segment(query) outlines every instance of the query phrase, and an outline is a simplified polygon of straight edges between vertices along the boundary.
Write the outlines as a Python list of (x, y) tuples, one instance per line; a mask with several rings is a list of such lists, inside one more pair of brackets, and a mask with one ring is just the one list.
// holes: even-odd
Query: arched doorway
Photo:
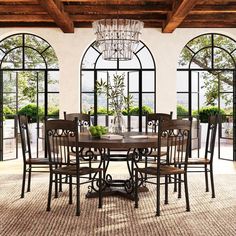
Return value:
[(32, 137), (36, 137), (33, 141), (33, 152), (39, 153), (43, 146), (42, 124), (44, 116), (57, 116), (59, 107), (58, 92), (59, 94), (58, 79), (58, 61), (55, 52), (48, 42), (36, 35), (25, 33), (19, 33), (7, 37), (0, 41), (0, 116), (0, 160), (18, 158), (18, 141), (17, 114), (21, 113), (32, 116), (31, 132), (35, 132)]
[(126, 123), (128, 130), (141, 130), (144, 123), (143, 116), (146, 111), (155, 112), (156, 106), (156, 69), (153, 57), (150, 51), (144, 43), (140, 42), (138, 47), (134, 54), (133, 59), (128, 61), (121, 61), (117, 60), (113, 61), (104, 61), (95, 43), (92, 43), (86, 51), (82, 59), (81, 66), (81, 100), (80, 106), (82, 111), (86, 113), (90, 111), (93, 116), (94, 114), (94, 123), (97, 124), (108, 125), (110, 121), (109, 110), (109, 103), (105, 96), (97, 95), (94, 88), (97, 81), (103, 80), (104, 81), (108, 81), (115, 74), (124, 74), (125, 78), (125, 85), (126, 95), (132, 95), (133, 99), (132, 107), (129, 107), (125, 113)]
[[(177, 76), (177, 114), (180, 116), (184, 115), (193, 116), (198, 116), (201, 122), (202, 123), (207, 122), (208, 115), (215, 112), (218, 112), (223, 116), (219, 124), (218, 141), (218, 157), (223, 159), (236, 160), (236, 140), (232, 138), (235, 137), (236, 114), (236, 91), (235, 87), (236, 83), (236, 41), (222, 34), (208, 33), (199, 36), (193, 39), (186, 44), (181, 53), (179, 60), (179, 64)], [(202, 128), (202, 134), (204, 131)]]

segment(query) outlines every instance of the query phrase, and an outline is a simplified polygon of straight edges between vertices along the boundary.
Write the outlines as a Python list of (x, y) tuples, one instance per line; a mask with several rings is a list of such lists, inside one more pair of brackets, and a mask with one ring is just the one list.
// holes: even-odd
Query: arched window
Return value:
[(156, 103), (155, 99), (156, 95), (156, 76), (155, 63), (152, 55), (148, 48), (141, 41), (138, 47), (134, 54), (133, 59), (128, 61), (107, 61), (103, 60), (101, 54), (95, 44), (93, 42), (86, 51), (81, 62), (81, 111), (87, 113), (89, 110), (94, 116), (94, 123), (99, 124), (108, 125), (110, 117), (107, 115), (110, 114), (109, 105), (105, 95), (97, 95), (94, 88), (97, 81), (103, 80), (108, 81), (115, 74), (124, 74), (125, 78), (126, 95), (131, 95), (133, 103), (123, 113), (127, 119), (126, 122), (128, 129), (137, 129), (141, 130), (143, 121), (142, 118), (145, 112), (155, 112)]
[[(236, 41), (222, 34), (211, 33), (201, 35), (193, 39), (186, 44), (181, 53), (179, 60), (179, 66), (177, 76), (177, 116), (197, 116), (198, 114), (201, 123), (205, 123), (209, 114), (216, 111), (223, 115), (220, 125), (218, 142), (220, 143), (223, 139), (233, 139), (233, 127), (235, 123), (235, 107), (236, 101), (235, 96), (236, 72)], [(229, 159), (236, 158), (236, 146), (234, 145), (234, 150), (233, 155), (229, 155), (230, 157), (223, 156)], [(219, 158), (220, 156), (220, 145), (219, 147)]]
[(42, 117), (47, 116), (58, 117), (59, 111), (59, 100), (58, 61), (55, 52), (49, 43), (41, 37), (32, 34), (24, 33), (20, 33), (6, 37), (0, 41), (0, 121), (3, 122), (3, 127), (0, 126), (0, 147), (0, 160), (3, 160), (3, 151), (4, 153), (4, 157), (12, 156), (12, 153), (16, 151), (16, 158), (17, 156), (17, 125), (16, 114), (23, 113), (32, 117), (32, 121), (36, 127), (32, 130), (36, 131), (37, 141), (35, 147), (38, 153), (42, 143), (38, 140), (42, 138), (41, 127)]
[(47, 41), (38, 36), (30, 34), (16, 34), (7, 37), (0, 41), (0, 66), (1, 70), (6, 69), (58, 69), (58, 61), (55, 53), (53, 49)]

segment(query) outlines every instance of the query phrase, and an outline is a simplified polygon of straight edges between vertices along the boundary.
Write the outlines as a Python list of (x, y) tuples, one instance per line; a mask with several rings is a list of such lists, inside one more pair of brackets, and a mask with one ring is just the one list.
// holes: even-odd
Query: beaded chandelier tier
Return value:
[(93, 22), (93, 27), (95, 31), (96, 37), (96, 45), (99, 49), (102, 54), (103, 60), (131, 60), (133, 56), (133, 53), (136, 49), (139, 43), (139, 37), (141, 33), (144, 23), (138, 20), (124, 19), (104, 19)]

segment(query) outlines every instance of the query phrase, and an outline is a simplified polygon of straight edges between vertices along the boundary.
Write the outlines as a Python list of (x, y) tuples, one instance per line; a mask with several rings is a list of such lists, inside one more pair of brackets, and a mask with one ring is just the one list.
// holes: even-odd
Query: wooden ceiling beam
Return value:
[[(154, 21), (157, 19), (160, 21), (165, 21), (166, 19), (166, 15), (162, 14), (154, 13), (156, 14), (126, 14), (124, 15), (120, 14), (119, 16), (120, 20), (122, 18), (135, 19), (144, 21), (146, 20), (150, 20)], [(91, 22), (96, 20), (109, 18), (109, 15), (105, 14), (96, 14), (89, 15), (81, 14), (77, 14), (75, 15), (71, 15), (71, 17), (74, 22), (76, 21), (80, 21)]]
[(201, 14), (192, 14), (186, 17), (185, 20), (186, 21), (198, 21), (207, 22), (207, 24), (210, 20), (212, 22), (221, 21), (230, 21), (235, 22), (236, 14), (236, 13), (223, 13), (219, 14), (205, 14), (203, 18)]
[(197, 4), (198, 0), (181, 0), (176, 3), (176, 1), (173, 2), (176, 4), (173, 4), (173, 11), (168, 14), (166, 22), (165, 22), (163, 27), (162, 32), (167, 33), (171, 33), (182, 23), (185, 18), (194, 7)]
[(169, 4), (155, 4), (144, 6), (136, 5), (138, 6), (126, 5), (119, 6), (111, 5), (79, 5), (81, 6), (73, 5), (65, 5), (65, 10), (70, 14), (76, 14), (89, 13), (100, 14), (106, 12), (106, 14), (112, 15), (121, 14), (126, 14), (131, 13), (135, 14), (152, 13), (166, 13), (171, 10), (171, 5)]
[[(235, 28), (236, 26), (236, 22), (224, 22), (220, 21), (214, 22), (202, 22), (193, 21), (189, 22), (185, 22), (180, 25), (179, 28), (226, 28), (224, 27), (231, 28)], [(53, 21), (44, 22), (40, 21), (31, 22), (18, 22), (20, 21), (14, 22), (10, 22), (6, 21), (2, 22), (0, 20), (0, 27), (40, 27), (55, 28), (56, 26), (55, 22)], [(145, 21), (145, 23), (144, 27), (147, 28), (161, 28), (163, 22), (161, 21), (153, 22), (155, 21)], [(76, 22), (74, 23), (75, 27), (91, 28), (92, 26), (92, 22)]]
[(236, 27), (234, 20), (236, 17), (236, 0), (146, 0), (108, 0), (21, 0), (0, 0), (0, 27), (16, 27), (20, 26), (33, 27), (55, 27), (59, 26), (64, 32), (73, 32), (75, 27), (92, 27), (91, 23), (95, 20), (106, 18), (116, 18), (114, 17), (125, 18), (138, 19), (144, 22), (146, 27), (162, 27), (163, 32), (173, 32), (177, 27), (182, 28), (203, 28), (212, 27), (217, 28), (222, 27), (226, 28)]
[(236, 3), (232, 3), (229, 5), (198, 5), (191, 10), (190, 14), (204, 14), (221, 13), (229, 13), (236, 12)]
[(6, 14), (8, 15), (0, 15), (1, 20), (0, 22), (30, 22), (34, 23), (35, 22), (53, 22), (53, 20), (50, 16), (44, 15), (26, 15), (12, 15)]
[[(35, 27), (40, 27), (55, 28), (56, 26), (55, 22), (53, 21), (51, 22), (0, 22), (0, 27)], [(160, 22), (153, 22), (149, 21), (151, 22), (145, 22), (145, 28), (160, 28), (162, 25), (162, 21)], [(75, 22), (74, 25), (76, 27), (91, 28), (92, 26), (92, 22)]]
[[(26, 14), (28, 15), (20, 14), (0, 14), (0, 22), (27, 22), (25, 23), (34, 22), (51, 22), (55, 21), (48, 15), (38, 14)], [(151, 14), (153, 15), (147, 14), (139, 14), (137, 15), (128, 15), (128, 18), (133, 19), (139, 19), (145, 22), (147, 21), (156, 22), (162, 22), (166, 20), (165, 15), (162, 15), (157, 17), (157, 14)], [(104, 18), (108, 18), (108, 16), (99, 14), (100, 15), (80, 15), (76, 14), (78, 15), (72, 15), (71, 18), (76, 22), (92, 22), (99, 19)]]
[(63, 5), (60, 0), (49, 0), (51, 1), (45, 0), (38, 0), (41, 5), (48, 13), (54, 20), (55, 22), (61, 29), (64, 33), (74, 33), (74, 26), (73, 22), (70, 18), (68, 14), (64, 11), (64, 9)]
[(1, 13), (6, 14), (33, 14), (31, 13), (38, 14), (47, 14), (43, 8), (39, 5), (35, 5), (31, 4), (29, 5), (13, 5), (15, 6), (9, 5), (0, 5), (0, 15)]
[(126, 0), (61, 0), (62, 2), (69, 3), (79, 3), (77, 2), (84, 3), (96, 3), (97, 5), (100, 4), (117, 4), (118, 1), (119, 1), (119, 4), (136, 4), (134, 5), (139, 4), (143, 5), (147, 3), (167, 2), (171, 2), (173, 0), (128, 0), (128, 1)]
[(179, 27), (182, 28), (235, 28), (236, 26), (236, 22), (230, 21), (232, 22), (229, 22), (220, 20), (218, 21), (213, 22), (205, 21), (206, 22), (200, 21), (186, 21), (182, 23)]
[(38, 4), (38, 1), (36, 0), (0, 0), (0, 4)]
[(53, 27), (53, 28), (57, 27), (57, 26), (54, 21), (50, 22), (0, 22), (0, 27), (7, 27), (5, 28), (10, 27), (33, 27), (31, 28), (40, 27), (45, 27), (49, 28)]
[[(150, 21), (146, 21), (144, 25), (144, 28), (159, 28), (161, 27), (163, 22), (161, 21), (155, 21), (157, 22)], [(92, 22), (76, 22), (74, 23), (75, 27), (82, 27), (89, 28), (87, 27), (91, 28), (92, 26)]]

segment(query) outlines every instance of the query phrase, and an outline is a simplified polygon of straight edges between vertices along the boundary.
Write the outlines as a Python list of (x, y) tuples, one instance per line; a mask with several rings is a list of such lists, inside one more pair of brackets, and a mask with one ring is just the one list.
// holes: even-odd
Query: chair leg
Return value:
[(161, 176), (157, 175), (157, 179), (156, 186), (157, 184), (156, 189), (156, 216), (160, 216), (160, 177)]
[(78, 176), (77, 175), (76, 182), (76, 216), (80, 216), (80, 180)]
[(209, 192), (208, 177), (207, 164), (206, 166), (205, 164), (205, 180), (206, 188), (206, 192)]
[(175, 173), (174, 178), (174, 192), (177, 192), (177, 175)]
[(213, 167), (211, 163), (210, 168), (210, 172), (211, 184), (212, 194), (212, 198), (215, 198), (215, 191), (214, 184), (213, 171)]
[[(91, 162), (91, 158), (90, 160), (91, 157), (89, 155), (89, 168), (91, 169), (92, 165)], [(92, 178), (91, 171), (89, 174), (89, 180), (93, 179)]]
[(138, 171), (136, 168), (135, 173), (135, 181), (134, 192), (135, 204), (135, 208), (138, 208)]
[(102, 176), (102, 171), (99, 171), (99, 204), (98, 208), (102, 208), (102, 180), (101, 182)]
[(29, 165), (28, 178), (28, 183), (27, 192), (30, 192), (31, 186), (31, 165)]
[(26, 165), (24, 165), (23, 170), (23, 174), (22, 185), (21, 198), (24, 198), (25, 185), (26, 173)]
[(60, 173), (59, 178), (59, 192), (62, 192), (62, 175)]
[(65, 178), (65, 183), (68, 183), (68, 175), (66, 175)]
[(72, 176), (69, 176), (69, 204), (72, 204)]
[(188, 173), (185, 173), (184, 176), (184, 182), (185, 192), (186, 206), (186, 211), (190, 211), (189, 197), (188, 190), (187, 174)]
[(103, 160), (101, 160), (103, 165), (103, 179), (106, 179), (106, 159), (105, 155), (101, 155), (101, 159)]
[(55, 174), (55, 198), (58, 198), (58, 176), (59, 175)]
[(166, 175), (165, 178), (165, 199), (164, 203), (167, 204), (168, 204), (168, 181), (170, 178), (171, 177)]
[(50, 211), (51, 207), (51, 203), (52, 189), (53, 178), (52, 173), (50, 173), (49, 180), (49, 185), (48, 200), (47, 207), (47, 211)]
[[(148, 159), (147, 161), (147, 154), (145, 157), (145, 169), (147, 169), (148, 164), (147, 163)], [(147, 179), (147, 173), (145, 173), (145, 182)]]
[(182, 185), (181, 178), (181, 174), (179, 174), (178, 179), (178, 198), (181, 198), (182, 195), (181, 190), (181, 183)]

